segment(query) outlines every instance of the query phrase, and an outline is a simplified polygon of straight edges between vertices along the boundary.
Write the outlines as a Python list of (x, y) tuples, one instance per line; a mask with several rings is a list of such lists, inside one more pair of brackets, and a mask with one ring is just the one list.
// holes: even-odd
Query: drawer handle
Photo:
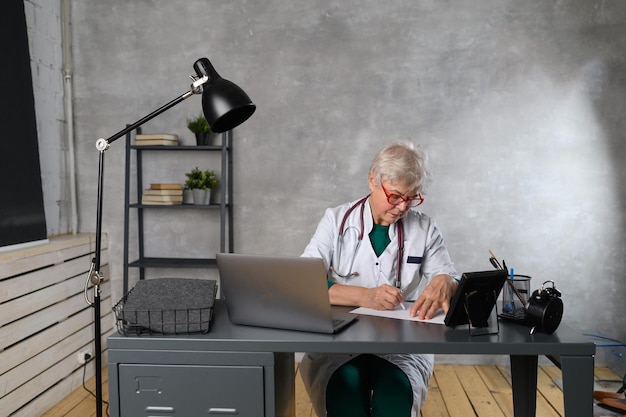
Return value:
[(147, 412), (154, 412), (169, 413), (173, 413), (174, 411), (174, 407), (160, 406), (147, 406), (146, 409)]
[(234, 415), (238, 414), (238, 413), (237, 409), (233, 408), (210, 408), (208, 411), (209, 414), (217, 414)]

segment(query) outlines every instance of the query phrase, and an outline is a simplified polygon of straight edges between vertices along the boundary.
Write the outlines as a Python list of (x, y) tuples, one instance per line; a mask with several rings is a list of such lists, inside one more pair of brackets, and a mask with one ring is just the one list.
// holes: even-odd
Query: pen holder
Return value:
[[(509, 313), (516, 310), (525, 308), (524, 304), (520, 299), (520, 295), (526, 304), (528, 304), (530, 293), (530, 283), (531, 277), (526, 275), (514, 275), (512, 281), (509, 277), (502, 290), (503, 295), (502, 298), (502, 311), (505, 313)], [(512, 283), (515, 288), (515, 290), (510, 284)]]

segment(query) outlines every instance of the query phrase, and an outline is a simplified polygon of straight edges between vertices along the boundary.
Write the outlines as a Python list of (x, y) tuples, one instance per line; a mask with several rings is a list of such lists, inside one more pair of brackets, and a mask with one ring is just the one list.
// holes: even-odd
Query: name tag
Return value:
[(412, 264), (421, 264), (422, 262), (422, 257), (408, 256), (407, 259), (407, 263)]

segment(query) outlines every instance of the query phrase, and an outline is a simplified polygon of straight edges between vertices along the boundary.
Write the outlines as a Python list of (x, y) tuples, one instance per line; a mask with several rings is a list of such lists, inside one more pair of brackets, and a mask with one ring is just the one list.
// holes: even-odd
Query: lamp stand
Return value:
[[(101, 264), (101, 255), (102, 233), (104, 169), (105, 153), (109, 148), (111, 143), (142, 125), (153, 118), (195, 94), (202, 94), (202, 85), (208, 81), (208, 77), (197, 78), (192, 76), (193, 83), (190, 90), (166, 104), (107, 139), (100, 138), (96, 142), (96, 147), (99, 152), (99, 166), (98, 175), (95, 252), (85, 286), (85, 297), (88, 304), (94, 308), (94, 338), (96, 389), (96, 417), (102, 417), (102, 407), (103, 403), (102, 392), (102, 367), (101, 326), (101, 308), (100, 285), (104, 282), (104, 277), (100, 270)], [(88, 296), (88, 290), (90, 283), (93, 287), (93, 293), (91, 301)]]
[[(202, 58), (193, 63), (197, 75), (191, 75), (192, 84), (190, 90), (115, 134), (107, 139), (100, 138), (96, 142), (96, 148), (99, 152), (99, 159), (96, 224), (96, 241), (95, 252), (85, 285), (84, 293), (87, 304), (94, 308), (94, 332), (96, 391), (96, 417), (102, 417), (102, 384), (101, 307), (100, 286), (105, 279), (100, 271), (101, 263), (101, 255), (104, 171), (105, 153), (109, 148), (111, 143), (142, 125), (153, 118), (195, 94), (202, 94), (202, 104), (204, 116), (212, 130), (218, 134), (232, 129), (247, 120), (254, 112), (256, 108), (246, 93), (233, 83), (220, 77), (210, 62), (207, 58)], [(93, 295), (91, 300), (88, 293), (89, 285), (93, 286)]]

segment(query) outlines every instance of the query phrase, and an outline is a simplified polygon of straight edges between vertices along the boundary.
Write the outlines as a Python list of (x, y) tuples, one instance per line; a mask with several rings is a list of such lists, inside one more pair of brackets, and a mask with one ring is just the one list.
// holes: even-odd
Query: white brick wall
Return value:
[(66, 131), (66, 118), (63, 99), (64, 95), (62, 37), (61, 0), (25, 0), (24, 5), (28, 32), (38, 137), (45, 211), (48, 236), (71, 232), (71, 222), (68, 155), (68, 141)]

